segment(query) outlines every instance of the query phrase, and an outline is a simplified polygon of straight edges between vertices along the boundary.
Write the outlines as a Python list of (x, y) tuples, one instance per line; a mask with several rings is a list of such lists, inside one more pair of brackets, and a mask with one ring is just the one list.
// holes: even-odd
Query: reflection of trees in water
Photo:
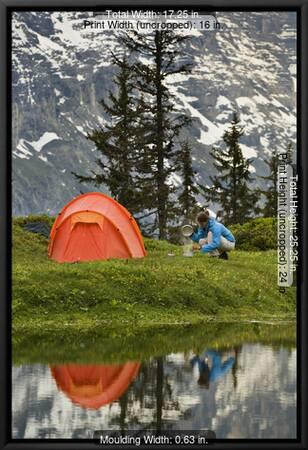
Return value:
[(162, 426), (162, 418), (163, 400), (164, 376), (163, 363), (163, 359), (164, 358), (160, 357), (156, 359), (156, 428), (157, 432), (161, 432)]
[(127, 429), (125, 422), (126, 420), (127, 413), (128, 399), (128, 395), (126, 391), (122, 396), (119, 401), (120, 407), (120, 411), (119, 422), (121, 433), (124, 434)]
[[(129, 429), (148, 429), (155, 430), (159, 433), (164, 427), (173, 427), (174, 421), (182, 417), (188, 418), (190, 414), (189, 410), (185, 410), (178, 398), (178, 386), (181, 386), (181, 395), (185, 396), (186, 388), (189, 392), (192, 382), (191, 352), (187, 352), (180, 355), (180, 360), (174, 359), (172, 355), (156, 357), (140, 365), (136, 363), (138, 367), (138, 373), (135, 379), (130, 380), (131, 384), (124, 387), (126, 390), (117, 400), (119, 411), (116, 415), (111, 415), (109, 425), (124, 433)], [(72, 400), (83, 405), (88, 405), (85, 401), (77, 401), (70, 391), (72, 385), (65, 379), (71, 376), (79, 390), (82, 384), (91, 385), (97, 383), (97, 376), (104, 377), (104, 395), (106, 395), (106, 390), (109, 386), (108, 381), (112, 373), (116, 370), (117, 366), (110, 365), (108, 366), (68, 366), (61, 366), (52, 368), (53, 372), (57, 371), (54, 375), (58, 388), (63, 390)], [(235, 362), (232, 371), (234, 389), (237, 385), (238, 356), (242, 346), (234, 347)], [(223, 359), (230, 355), (230, 349), (224, 348), (219, 352)], [(62, 386), (65, 380), (69, 386)]]
[[(219, 353), (223, 361), (230, 357), (230, 353), (234, 358), (234, 363), (229, 373), (232, 384), (223, 384), (222, 379), (211, 383), (215, 384), (215, 390), (200, 390), (200, 399), (204, 400), (194, 406), (186, 407), (177, 398), (185, 396), (186, 388), (188, 396), (194, 384), (198, 393), (198, 382), (194, 380), (190, 363), (192, 352), (182, 354), (183, 359), (178, 361), (167, 356), (154, 358), (142, 364), (138, 376), (119, 402), (120, 406), (120, 412), (113, 422), (118, 424), (117, 428), (122, 430), (150, 430), (158, 433), (165, 429), (171, 429), (176, 427), (177, 422), (193, 427), (195, 423), (200, 424), (210, 423), (212, 417), (217, 419), (219, 409), (227, 407), (234, 408), (237, 401), (244, 405), (251, 414), (264, 417), (261, 422), (269, 429), (273, 429), (275, 436), (280, 434), (276, 428), (277, 424), (272, 423), (272, 416), (268, 417), (268, 404), (273, 412), (277, 407), (279, 410), (273, 417), (279, 416), (281, 407), (280, 402), (273, 403), (272, 396), (262, 392), (258, 393), (258, 398), (262, 395), (262, 402), (255, 402), (255, 396), (246, 398), (244, 389), (247, 383), (243, 378), (243, 373), (249, 373), (249, 366), (243, 368), (241, 356), (243, 350), (243, 345), (220, 348)], [(240, 421), (237, 414), (231, 414), (228, 420), (221, 419), (220, 432), (222, 436), (240, 436), (243, 432), (240, 425), (242, 420), (246, 420), (245, 427), (248, 435), (256, 436), (264, 432), (259, 427), (259, 423), (248, 423), (245, 414)], [(219, 389), (221, 393), (222, 386), (229, 386), (226, 395), (229, 401), (218, 400), (211, 396)], [(288, 363), (288, 358), (281, 358), (277, 355), (276, 363), (281, 367)], [(294, 420), (291, 416), (289, 434), (292, 435), (294, 426)], [(234, 397), (231, 397), (230, 388), (234, 393)], [(278, 353), (276, 348), (273, 353)], [(181, 386), (180, 392), (177, 386)]]
[[(190, 353), (184, 353), (184, 364), (175, 364), (166, 357), (156, 357), (142, 364), (138, 375), (133, 383), (119, 400), (120, 414), (112, 418), (111, 425), (115, 425), (123, 432), (129, 429), (155, 430), (159, 433), (164, 428), (172, 425), (173, 420), (168, 421), (164, 420), (164, 413), (168, 418), (168, 411), (173, 412), (178, 411), (181, 416), (181, 407), (177, 398), (177, 393), (173, 393), (173, 385), (183, 385), (188, 384), (191, 380), (192, 370), (190, 364)], [(233, 347), (235, 362), (232, 368), (232, 375), (234, 390), (237, 386), (237, 372), (239, 368), (238, 359), (242, 346)], [(219, 353), (224, 357), (230, 356), (230, 348), (224, 348)], [(185, 418), (189, 418), (191, 414), (191, 410), (186, 410), (182, 415)], [(145, 414), (139, 414), (142, 410)]]
[(242, 347), (241, 345), (237, 346), (236, 346), (233, 348), (234, 352), (234, 357), (235, 361), (233, 366), (232, 369), (233, 385), (235, 390), (237, 387), (237, 380), (238, 362), (238, 358), (240, 351)]
[(117, 400), (98, 409), (87, 409), (72, 401), (68, 395), (59, 395), (59, 389), (47, 366), (39, 365), (13, 367), (13, 434), (14, 438), (62, 437), (69, 438), (73, 436), (84, 438), (88, 436), (84, 430), (103, 429), (121, 430), (124, 435), (127, 430), (150, 430), (171, 428), (178, 429), (201, 429), (211, 424), (221, 438), (248, 437), (252, 438), (295, 437), (296, 425), (296, 352), (279, 346), (274, 349), (270, 345), (256, 344), (243, 344), (243, 346), (220, 348), (219, 352), (223, 360), (229, 356), (233, 349), (235, 360), (227, 379), (221, 379), (211, 385), (209, 390), (199, 388), (190, 363), (193, 352), (172, 354), (138, 364), (139, 372), (123, 394)]
[[(166, 367), (166, 357), (157, 357), (141, 365), (140, 371), (134, 382), (122, 396), (119, 400), (120, 414), (111, 419), (110, 425), (115, 425), (123, 432), (129, 429), (148, 429), (155, 430), (159, 433), (163, 428), (163, 415), (164, 411), (180, 411), (180, 405), (173, 392), (170, 380), (170, 374), (163, 369)], [(174, 366), (172, 372), (172, 378), (178, 381), (183, 379), (183, 366)], [(139, 413), (144, 410), (147, 420), (142, 421), (143, 414)]]

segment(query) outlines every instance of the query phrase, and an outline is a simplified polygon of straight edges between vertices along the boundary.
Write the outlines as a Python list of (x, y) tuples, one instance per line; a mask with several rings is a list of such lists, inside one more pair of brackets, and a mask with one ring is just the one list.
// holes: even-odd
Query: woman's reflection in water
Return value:
[(198, 379), (198, 384), (203, 387), (209, 390), (210, 383), (215, 381), (221, 378), (226, 375), (234, 365), (235, 361), (235, 352), (233, 351), (231, 352), (232, 356), (228, 357), (225, 361), (223, 361), (220, 353), (216, 351), (212, 350), (205, 350), (199, 356), (198, 352), (190, 361), (191, 365), (193, 369), (194, 373)]

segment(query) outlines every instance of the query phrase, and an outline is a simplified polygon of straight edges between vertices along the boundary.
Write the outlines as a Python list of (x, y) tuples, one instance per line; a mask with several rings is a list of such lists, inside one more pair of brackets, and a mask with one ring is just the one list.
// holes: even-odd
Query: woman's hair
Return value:
[(209, 213), (206, 209), (206, 211), (203, 211), (199, 213), (197, 217), (197, 221), (200, 223), (201, 222), (207, 222), (209, 218)]

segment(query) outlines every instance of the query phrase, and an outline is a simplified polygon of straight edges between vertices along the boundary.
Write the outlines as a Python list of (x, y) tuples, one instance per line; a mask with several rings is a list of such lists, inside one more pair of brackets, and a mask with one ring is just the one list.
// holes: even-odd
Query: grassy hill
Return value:
[[(167, 325), (194, 324), (207, 321), (284, 320), (295, 319), (296, 300), (295, 295), (295, 288), (288, 288), (284, 294), (279, 293), (276, 282), (276, 252), (272, 250), (260, 252), (234, 251), (228, 261), (197, 254), (193, 258), (182, 257), (182, 247), (170, 244), (164, 241), (145, 240), (148, 256), (142, 259), (100, 261), (74, 264), (61, 264), (48, 260), (47, 253), (48, 240), (43, 237), (23, 230), (21, 218), (13, 223), (13, 333), (40, 332), (67, 330), (85, 332), (98, 327), (126, 329)], [(175, 256), (168, 256), (171, 252)]]

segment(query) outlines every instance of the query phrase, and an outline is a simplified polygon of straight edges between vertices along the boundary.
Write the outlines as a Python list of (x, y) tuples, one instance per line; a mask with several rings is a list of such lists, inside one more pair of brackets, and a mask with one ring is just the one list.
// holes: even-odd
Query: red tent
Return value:
[(81, 195), (69, 202), (62, 210), (55, 221), (50, 233), (50, 240), (48, 252), (49, 257), (59, 262), (73, 262), (80, 261), (99, 260), (111, 258), (133, 258), (144, 257), (146, 254), (142, 237), (138, 225), (130, 213), (120, 204), (113, 199), (101, 193), (94, 192)]
[(118, 399), (126, 391), (133, 380), (138, 374), (140, 366), (140, 362), (129, 362), (123, 365), (74, 365), (74, 364), (50, 367), (53, 376), (57, 384), (58, 388), (62, 390), (72, 401), (86, 408), (97, 409)]

